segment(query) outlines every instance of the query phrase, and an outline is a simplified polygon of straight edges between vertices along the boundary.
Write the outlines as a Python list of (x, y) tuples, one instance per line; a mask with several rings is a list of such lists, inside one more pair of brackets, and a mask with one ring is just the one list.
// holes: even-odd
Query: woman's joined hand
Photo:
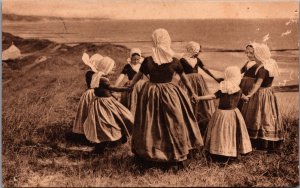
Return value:
[(248, 102), (250, 98), (251, 97), (247, 96), (243, 95), (241, 98), (244, 102)]
[(197, 97), (198, 97), (194, 92), (191, 97), (191, 101), (192, 103), (196, 103), (197, 101)]
[(128, 85), (127, 87), (126, 85), (127, 91), (132, 91), (133, 89), (133, 87)]

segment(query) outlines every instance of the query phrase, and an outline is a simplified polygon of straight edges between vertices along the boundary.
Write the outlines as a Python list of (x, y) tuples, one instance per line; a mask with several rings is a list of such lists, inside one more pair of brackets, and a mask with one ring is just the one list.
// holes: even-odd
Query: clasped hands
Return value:
[(190, 99), (192, 103), (196, 103), (197, 101), (198, 95), (197, 95), (194, 93), (193, 93), (190, 98)]
[(249, 102), (250, 98), (250, 96), (248, 94), (247, 96), (243, 94), (241, 98), (245, 103)]
[(130, 82), (129, 80), (125, 86), (127, 89), (127, 91), (132, 91), (134, 86), (135, 85), (131, 85)]

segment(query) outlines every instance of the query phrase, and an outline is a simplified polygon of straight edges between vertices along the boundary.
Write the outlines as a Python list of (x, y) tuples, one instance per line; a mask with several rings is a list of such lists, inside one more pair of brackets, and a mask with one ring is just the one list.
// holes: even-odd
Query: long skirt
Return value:
[(85, 135), (88, 140), (95, 143), (98, 143), (110, 141), (114, 141), (118, 140), (124, 136), (129, 137), (132, 131), (133, 121), (133, 117), (130, 111), (114, 98), (112, 97), (95, 97), (91, 103), (89, 109), (88, 116), (83, 125)]
[(89, 104), (90, 104), (92, 100), (95, 96), (94, 93), (94, 89), (89, 89), (83, 93), (80, 99), (79, 104), (77, 109), (77, 113), (75, 119), (72, 130), (75, 133), (80, 134), (84, 134), (83, 125), (88, 115)]
[[(123, 105), (127, 108), (130, 109), (131, 103), (131, 95), (132, 91), (126, 91), (121, 93), (121, 97), (120, 101), (122, 105)], [(124, 86), (125, 87), (127, 87), (129, 85), (130, 81), (129, 81), (125, 83)]]
[(205, 139), (204, 149), (208, 151), (212, 154), (225, 156), (228, 157), (237, 157), (238, 154), (245, 154), (251, 152), (252, 150), (250, 139), (247, 130), (247, 128), (242, 115), (237, 108), (230, 110), (225, 110), (217, 109), (213, 115), (208, 125), (207, 131), (206, 131), (204, 139)]
[(260, 139), (270, 141), (282, 141), (284, 138), (284, 130), (281, 116), (276, 96), (271, 87), (265, 88), (260, 88), (250, 99), (248, 103), (244, 103), (242, 107), (242, 113), (245, 119), (246, 124), (248, 129), (249, 135), (251, 139)]
[[(143, 85), (146, 81), (144, 80), (139, 80), (134, 86), (132, 91), (128, 91), (124, 92), (121, 93), (121, 98), (120, 102), (131, 111), (132, 115), (134, 116), (136, 109), (137, 97), (139, 94)], [(129, 82), (128, 82), (123, 86), (128, 86)]]
[(132, 152), (139, 157), (152, 161), (173, 162), (186, 160), (189, 153), (189, 150), (203, 146), (203, 140), (194, 115), (188, 96), (177, 84), (171, 83), (153, 83), (148, 81), (144, 84), (139, 96), (138, 99), (132, 138)]
[(134, 118), (136, 110), (136, 108), (138, 97), (139, 96), (144, 84), (146, 83), (146, 80), (141, 80), (137, 82), (134, 86), (133, 91), (132, 89), (130, 100), (131, 100), (130, 107), (131, 108), (129, 108)]
[[(212, 116), (215, 110), (215, 106), (213, 100), (202, 100), (192, 104), (193, 110), (198, 123), (198, 125), (201, 131), (202, 135), (203, 135)], [(201, 96), (210, 94), (208, 87), (201, 74), (195, 73), (191, 73), (193, 74), (187, 74), (187, 77), (196, 95)], [(187, 91), (186, 87), (185, 86), (181, 80), (179, 83), (182, 88), (186, 91)]]

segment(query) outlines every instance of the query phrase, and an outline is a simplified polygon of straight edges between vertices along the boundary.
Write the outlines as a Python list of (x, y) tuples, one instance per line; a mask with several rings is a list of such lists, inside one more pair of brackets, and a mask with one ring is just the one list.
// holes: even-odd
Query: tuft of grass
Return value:
[[(253, 152), (245, 156), (241, 156), (235, 163), (222, 166), (211, 162), (205, 158), (202, 152), (196, 154), (187, 168), (177, 172), (161, 170), (157, 168), (142, 169), (134, 162), (134, 158), (131, 152), (129, 143), (106, 151), (103, 155), (98, 155), (87, 152), (73, 152), (58, 148), (57, 144), (66, 142), (63, 134), (71, 129), (76, 109), (81, 92), (76, 91), (73, 97), (66, 97), (59, 92), (71, 92), (63, 86), (57, 85), (50, 89), (56, 92), (55, 96), (49, 93), (45, 100), (39, 99), (39, 95), (34, 95), (30, 90), (22, 96), (15, 98), (11, 104), (17, 108), (10, 108), (6, 105), (3, 115), (3, 185), (8, 186), (88, 186), (211, 186), (236, 186), (240, 187), (251, 186), (293, 186), (298, 185), (298, 137), (298, 121), (296, 105), (286, 108), (282, 111), (284, 123), (287, 132), (283, 150), (276, 154), (265, 154)], [(292, 93), (288, 96), (278, 94), (280, 105), (286, 104), (291, 97), (298, 94)], [(60, 103), (53, 101), (59, 99)]]

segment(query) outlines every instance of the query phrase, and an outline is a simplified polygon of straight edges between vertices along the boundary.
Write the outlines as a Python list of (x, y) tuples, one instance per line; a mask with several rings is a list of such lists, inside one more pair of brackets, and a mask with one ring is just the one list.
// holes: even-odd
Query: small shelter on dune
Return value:
[(21, 57), (21, 52), (19, 48), (17, 48), (12, 42), (12, 45), (7, 49), (2, 52), (2, 60), (5, 61), (9, 60), (13, 60), (17, 59)]

